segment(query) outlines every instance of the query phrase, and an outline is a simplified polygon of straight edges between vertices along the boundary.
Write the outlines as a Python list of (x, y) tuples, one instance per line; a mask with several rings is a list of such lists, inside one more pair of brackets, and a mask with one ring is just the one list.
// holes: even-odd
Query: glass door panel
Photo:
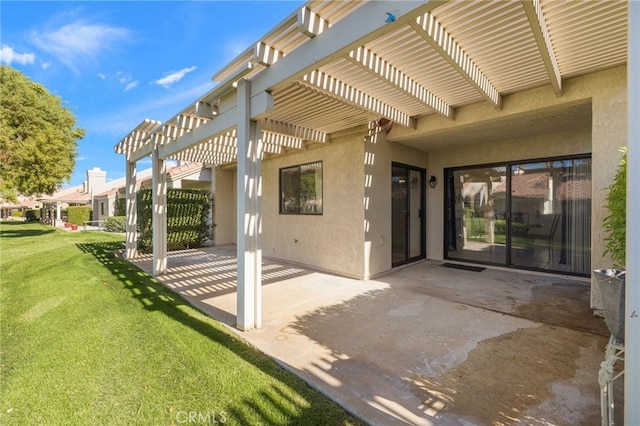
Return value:
[(392, 264), (395, 265), (406, 261), (407, 231), (407, 190), (409, 177), (407, 168), (394, 165), (392, 167)]
[(408, 255), (410, 259), (420, 257), (423, 250), (423, 236), (421, 223), (422, 219), (422, 205), (423, 197), (422, 192), (424, 187), (423, 178), (423, 173), (417, 170), (409, 170), (409, 186), (408, 190), (409, 194), (408, 205), (409, 205), (408, 214), (409, 227), (408, 246)]
[(425, 253), (424, 210), (425, 190), (424, 186), (425, 178), (425, 170), (394, 163), (392, 167), (392, 265), (395, 266), (417, 260), (425, 257)]
[(505, 264), (507, 260), (506, 242), (507, 238), (507, 190), (506, 167), (490, 167), (486, 168), (454, 170), (448, 181), (449, 200), (448, 215), (453, 221), (449, 220), (447, 257), (478, 262)]
[(583, 274), (590, 274), (591, 214), (591, 159), (578, 159), (518, 164), (512, 166), (511, 189), (512, 216), (511, 261), (515, 266)]

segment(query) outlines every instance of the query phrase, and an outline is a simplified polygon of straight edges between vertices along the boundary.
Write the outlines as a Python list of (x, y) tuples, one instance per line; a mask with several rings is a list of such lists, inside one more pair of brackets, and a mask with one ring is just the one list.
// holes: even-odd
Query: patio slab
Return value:
[[(267, 259), (263, 263), (263, 328), (244, 333), (234, 329), (236, 306), (236, 266), (235, 247), (229, 246), (169, 253), (168, 273), (159, 280), (206, 313), (228, 325), (242, 337), (371, 425), (413, 424), (418, 425), (472, 425), (497, 424), (568, 425), (600, 423), (600, 397), (597, 377), (608, 335), (602, 320), (593, 317), (589, 308), (589, 284), (583, 281), (552, 276), (491, 269), (475, 272), (442, 267), (441, 262), (426, 261), (396, 270), (374, 280), (358, 281)], [(149, 256), (134, 261), (142, 270), (151, 271), (151, 261)], [(617, 385), (617, 399), (620, 407), (622, 384)]]

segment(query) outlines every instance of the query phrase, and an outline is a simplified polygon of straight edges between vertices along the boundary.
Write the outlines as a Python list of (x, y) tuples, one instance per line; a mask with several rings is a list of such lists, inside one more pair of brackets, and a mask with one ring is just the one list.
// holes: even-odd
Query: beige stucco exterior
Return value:
[[(264, 159), (262, 165), (262, 248), (264, 256), (285, 260), (352, 277), (367, 279), (391, 269), (391, 166), (393, 161), (427, 170), (426, 176), (435, 175), (438, 181), (436, 189), (426, 189), (426, 257), (432, 259), (443, 259), (444, 220), (444, 168), (582, 154), (592, 154), (592, 268), (609, 267), (609, 261), (601, 256), (604, 248), (601, 226), (606, 189), (612, 180), (619, 157), (618, 148), (627, 144), (626, 110), (626, 67), (619, 67), (564, 81), (562, 96), (557, 96), (550, 87), (541, 87), (504, 96), (502, 108), (498, 110), (485, 103), (469, 105), (458, 109), (454, 120), (432, 115), (418, 120), (416, 130), (395, 127), (388, 135), (383, 131), (371, 135), (365, 125), (334, 136), (329, 144), (311, 144), (308, 149)], [(281, 168), (318, 161), (323, 161), (323, 215), (279, 215), (279, 172)], [(236, 242), (235, 195), (236, 170), (217, 168), (215, 180), (216, 216), (216, 244)], [(598, 306), (598, 295), (594, 293), (593, 305)]]

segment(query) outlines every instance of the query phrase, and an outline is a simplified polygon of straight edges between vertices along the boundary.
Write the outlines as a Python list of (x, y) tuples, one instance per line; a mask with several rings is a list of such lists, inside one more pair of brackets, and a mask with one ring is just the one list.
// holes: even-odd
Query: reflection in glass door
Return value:
[(490, 167), (467, 168), (447, 171), (447, 258), (584, 275), (590, 274), (591, 220), (591, 158), (573, 158), (544, 161), (523, 162)]
[(424, 182), (425, 170), (404, 165), (393, 163), (392, 168), (392, 265), (395, 266), (417, 260), (425, 257), (424, 208), (425, 189)]
[(449, 240), (447, 257), (485, 263), (505, 264), (507, 260), (506, 241), (506, 183), (506, 167), (502, 166), (451, 171), (448, 180), (448, 228)]

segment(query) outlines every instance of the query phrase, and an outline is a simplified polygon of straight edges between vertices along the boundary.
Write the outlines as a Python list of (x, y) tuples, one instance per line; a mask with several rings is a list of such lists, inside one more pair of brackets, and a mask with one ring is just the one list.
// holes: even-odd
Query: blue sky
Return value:
[[(4, 1), (0, 2), (0, 61), (19, 70), (63, 99), (77, 118), (77, 125), (86, 130), (86, 135), (78, 144), (78, 156), (70, 185), (79, 185), (86, 179), (86, 170), (97, 166), (106, 171), (108, 181), (124, 176), (124, 157), (114, 153), (113, 146), (145, 118), (165, 121), (213, 87), (212, 75), (296, 9), (302, 1), (179, 1), (97, 2), (91, 1), (59, 2)], [(150, 161), (142, 160), (138, 168), (150, 168)]]

